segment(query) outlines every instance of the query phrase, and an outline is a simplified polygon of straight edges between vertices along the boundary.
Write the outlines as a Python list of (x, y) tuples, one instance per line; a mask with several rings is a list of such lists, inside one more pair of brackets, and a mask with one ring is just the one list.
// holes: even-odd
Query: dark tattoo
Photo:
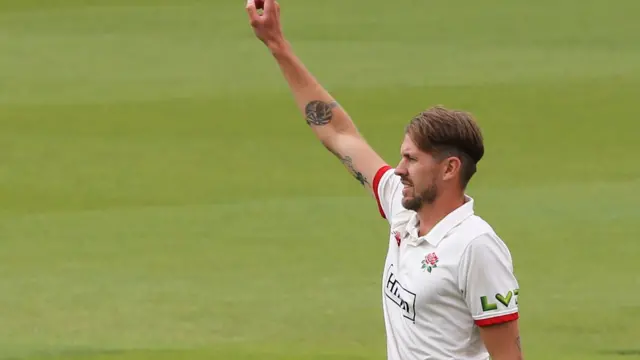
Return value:
[(364, 186), (365, 184), (369, 184), (368, 181), (364, 175), (360, 172), (355, 169), (352, 158), (350, 156), (346, 156), (344, 157), (340, 157), (341, 162), (346, 166), (349, 171), (355, 178), (357, 180)]
[(521, 350), (521, 344), (520, 337), (519, 335), (516, 339), (516, 343), (518, 347), (518, 348), (521, 352), (522, 348)]
[(355, 169), (352, 158), (349, 156), (341, 156), (338, 152), (331, 148), (325, 145), (326, 148), (337, 157), (338, 157), (343, 164), (349, 171), (362, 185), (369, 184), (369, 183), (365, 176), (360, 172)]
[(326, 125), (332, 120), (333, 114), (332, 109), (338, 106), (338, 104), (335, 100), (328, 103), (323, 101), (314, 100), (308, 103), (305, 108), (305, 112), (306, 120), (307, 124), (321, 126)]

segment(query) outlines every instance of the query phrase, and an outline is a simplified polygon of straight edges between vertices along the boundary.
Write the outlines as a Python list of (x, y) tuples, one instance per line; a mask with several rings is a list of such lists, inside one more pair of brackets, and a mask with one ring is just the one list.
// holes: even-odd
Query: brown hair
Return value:
[(472, 115), (464, 111), (447, 109), (441, 106), (435, 106), (415, 116), (407, 126), (406, 132), (416, 144), (420, 150), (431, 154), (440, 160), (450, 156), (458, 157), (461, 161), (460, 175), (462, 188), (466, 188), (468, 183), (477, 170), (477, 164), (484, 155), (483, 137), (480, 129)]

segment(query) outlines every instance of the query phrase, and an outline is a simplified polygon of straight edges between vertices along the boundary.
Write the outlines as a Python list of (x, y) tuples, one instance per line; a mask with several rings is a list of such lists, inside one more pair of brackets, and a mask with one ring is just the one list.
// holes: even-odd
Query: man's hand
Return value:
[(283, 44), (284, 42), (284, 38), (281, 27), (280, 18), (280, 5), (274, 0), (265, 0), (262, 14), (259, 13), (254, 0), (248, 0), (247, 2), (246, 9), (249, 16), (250, 23), (256, 36), (269, 48), (272, 49)]

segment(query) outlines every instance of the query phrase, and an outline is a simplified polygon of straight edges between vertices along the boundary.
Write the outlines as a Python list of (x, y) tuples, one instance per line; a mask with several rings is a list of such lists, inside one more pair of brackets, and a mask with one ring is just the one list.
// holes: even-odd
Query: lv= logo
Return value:
[[(501, 304), (505, 306), (503, 307), (508, 307), (514, 297), (515, 297), (515, 304), (518, 305), (518, 300), (517, 298), (519, 293), (519, 289), (515, 289), (508, 292), (504, 295), (500, 293), (495, 294), (495, 299)], [(498, 309), (498, 304), (490, 302), (487, 296), (483, 296), (480, 298), (483, 311), (490, 311)]]

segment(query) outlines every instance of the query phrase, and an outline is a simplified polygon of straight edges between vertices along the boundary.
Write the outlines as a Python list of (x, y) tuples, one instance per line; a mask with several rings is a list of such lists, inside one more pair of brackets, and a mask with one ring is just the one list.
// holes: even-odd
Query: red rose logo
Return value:
[(437, 268), (437, 264), (439, 260), (439, 259), (435, 253), (430, 253), (425, 256), (424, 260), (422, 260), (422, 270), (427, 270), (430, 274), (434, 268)]

